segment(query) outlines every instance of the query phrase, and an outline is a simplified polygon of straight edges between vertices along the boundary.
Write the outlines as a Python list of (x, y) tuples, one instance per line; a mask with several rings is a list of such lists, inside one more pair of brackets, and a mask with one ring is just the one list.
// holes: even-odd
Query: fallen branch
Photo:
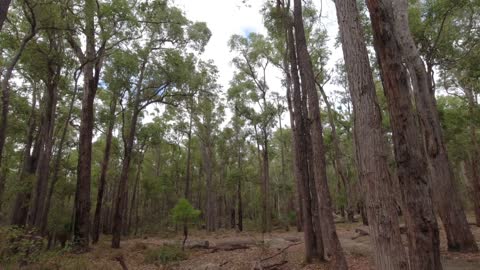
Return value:
[(273, 269), (277, 267), (281, 266), (289, 262), (286, 260), (282, 260), (282, 261), (268, 265), (261, 266), (263, 270)]
[(212, 251), (209, 253), (214, 253), (218, 251), (231, 251), (243, 249), (247, 249), (251, 248), (247, 245), (243, 244), (230, 244), (228, 245), (223, 245), (212, 247)]
[(123, 255), (118, 255), (120, 256), (116, 256), (115, 259), (115, 260), (119, 262), (122, 268), (122, 270), (128, 270), (128, 268), (125, 262)]
[(289, 248), (293, 246), (298, 245), (304, 242), (296, 242), (298, 243), (294, 243), (287, 246), (278, 252), (268, 257), (261, 259), (260, 262), (263, 262), (273, 258), (277, 256), (282, 254), (284, 252)]

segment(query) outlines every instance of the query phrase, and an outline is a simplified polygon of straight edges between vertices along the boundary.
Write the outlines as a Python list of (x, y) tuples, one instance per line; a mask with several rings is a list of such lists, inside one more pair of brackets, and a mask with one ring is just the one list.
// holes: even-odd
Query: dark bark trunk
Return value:
[(27, 177), (33, 175), (36, 170), (36, 164), (37, 156), (34, 155), (39, 152), (34, 150), (34, 153), (32, 156), (31, 151), (32, 145), (34, 141), (34, 135), (36, 128), (36, 113), (37, 93), (36, 84), (33, 84), (32, 103), (30, 115), (28, 122), (27, 138), (24, 150), (23, 165), (19, 177), (19, 183), (20, 189), (16, 196), (14, 206), (12, 213), (11, 224), (13, 225), (22, 226), (26, 225), (31, 193), (32, 190), (27, 180)]
[[(32, 206), (30, 209), (30, 218), (29, 222), (31, 226), (35, 226), (42, 235), (46, 232), (47, 218), (45, 215), (46, 205), (46, 201), (48, 194), (48, 181), (50, 173), (50, 163), (52, 152), (54, 127), (55, 123), (57, 100), (57, 96), (58, 86), (61, 74), (61, 64), (55, 62), (55, 60), (49, 60), (54, 62), (47, 67), (48, 73), (47, 81), (45, 79), (46, 90), (43, 101), (44, 105), (40, 125), (40, 151), (36, 174), (36, 186), (34, 194)], [(52, 42), (54, 50), (59, 50), (58, 44), (55, 44), (56, 40)]]
[(410, 95), (408, 72), (402, 61), (401, 49), (395, 38), (394, 11), (391, 1), (379, 0), (366, 0), (369, 9), (372, 23), (375, 50), (378, 58), (384, 90), (387, 100), (391, 123), (397, 170), (405, 211), (404, 215), (407, 226), (409, 243), (408, 248), (410, 265), (411, 269), (442, 269), (439, 247), (439, 230), (433, 208), (430, 180), (428, 176), (427, 159), (425, 154), (423, 141), (418, 130)]
[(142, 90), (141, 92), (148, 55), (143, 61), (140, 71), (139, 79), (137, 83), (135, 95), (132, 109), (133, 111), (130, 123), (130, 128), (125, 141), (124, 139), (124, 156), (122, 164), (122, 169), (116, 198), (115, 199), (115, 206), (113, 222), (112, 236), (112, 248), (120, 248), (120, 241), (127, 206), (128, 186), (128, 175), (130, 167), (130, 163), (133, 149), (137, 126), (138, 118), (141, 111), (140, 105)]
[[(29, 41), (33, 39), (36, 34), (36, 23), (35, 16), (30, 6), (26, 5), (31, 12), (31, 25), (29, 33), (23, 38), (19, 47), (16, 53), (10, 61), (6, 66), (1, 83), (1, 99), (0, 132), (0, 170), (2, 169), (2, 165), (3, 155), (7, 132), (8, 126), (8, 117), (10, 102), (10, 87), (9, 82), (13, 74), (14, 69), (16, 65), (24, 51)], [(4, 182), (5, 179), (0, 179), (0, 182)], [(0, 198), (1, 196), (4, 194), (0, 194)]]
[(51, 201), (53, 194), (55, 186), (58, 180), (58, 174), (59, 174), (62, 157), (63, 148), (65, 143), (67, 132), (74, 106), (75, 101), (77, 97), (78, 87), (77, 83), (78, 79), (77, 75), (74, 75), (75, 79), (75, 83), (74, 90), (72, 97), (70, 101), (68, 113), (66, 118), (59, 143), (57, 149), (56, 157), (54, 162), (53, 169), (53, 173), (52, 178), (47, 197), (45, 205), (44, 218), (44, 224), (47, 224), (47, 221), (51, 205)]
[(309, 169), (308, 154), (306, 137), (310, 135), (306, 132), (305, 119), (302, 109), (302, 101), (295, 48), (293, 29), (293, 25), (289, 24), (287, 31), (287, 42), (288, 54), (290, 65), (290, 70), (288, 70), (288, 64), (285, 64), (287, 81), (287, 93), (288, 105), (290, 113), (290, 120), (293, 133), (292, 142), (295, 157), (294, 160), (294, 174), (297, 185), (297, 190), (300, 201), (303, 224), (303, 231), (305, 242), (305, 260), (308, 264), (315, 258), (324, 259), (323, 240), (319, 241), (314, 232), (314, 227), (312, 213), (312, 201), (310, 193)]
[(0, 31), (2, 30), (4, 22), (7, 17), (9, 7), (11, 3), (11, 0), (0, 0)]
[(337, 15), (347, 74), (348, 84), (352, 100), (354, 112), (354, 126), (355, 146), (360, 180), (366, 195), (368, 218), (370, 222), (370, 231), (374, 247), (374, 254), (376, 269), (389, 270), (398, 270), (409, 269), (407, 256), (403, 246), (400, 231), (399, 221), (395, 205), (394, 188), (392, 178), (389, 171), (387, 158), (388, 150), (383, 136), (382, 123), (382, 117), (376, 95), (376, 91), (360, 18), (356, 0), (335, 0)]
[(145, 141), (143, 141), (143, 142), (139, 149), (139, 156), (140, 154), (139, 160), (137, 165), (137, 169), (136, 173), (135, 180), (132, 197), (130, 205), (130, 210), (128, 220), (128, 227), (127, 231), (130, 232), (132, 223), (134, 210), (138, 204), (139, 198), (138, 192), (141, 176), (142, 167), (144, 158), (145, 149)]
[(347, 213), (347, 220), (350, 222), (354, 222), (353, 217), (350, 213), (354, 212), (350, 197), (352, 194), (350, 190), (350, 182), (348, 178), (347, 170), (343, 162), (339, 142), (339, 138), (336, 130), (336, 126), (334, 118), (334, 112), (331, 106), (327, 96), (322, 86), (318, 85), (319, 90), (326, 105), (329, 123), (331, 128), (332, 141), (333, 147), (333, 154), (334, 158), (333, 164), (339, 178), (342, 184), (346, 202), (345, 209)]
[(108, 170), (110, 159), (113, 131), (115, 124), (115, 116), (117, 104), (117, 93), (112, 93), (110, 104), (109, 119), (106, 136), (105, 146), (103, 159), (101, 167), (101, 171), (98, 190), (96, 205), (93, 224), (92, 239), (93, 244), (97, 243), (99, 239), (100, 229), (100, 222), (102, 210), (104, 193), (106, 182)]
[(189, 130), (187, 134), (187, 165), (186, 169), (185, 186), (185, 194), (184, 192), (185, 199), (190, 200), (191, 170), (191, 148), (192, 132), (193, 108), (190, 108), (189, 123)]
[(98, 85), (102, 60), (101, 52), (98, 57), (95, 48), (95, 42), (94, 19), (96, 11), (96, 5), (94, 0), (85, 0), (84, 10), (86, 21), (85, 25), (86, 43), (86, 51), (85, 56), (79, 49), (78, 44), (73, 46), (83, 66), (84, 85), (82, 103), (79, 137), (79, 147), (78, 168), (75, 201), (75, 215), (73, 229), (74, 235), (73, 240), (75, 248), (78, 252), (83, 252), (88, 250), (89, 243), (90, 221), (91, 197), (90, 199), (91, 189), (91, 171), (92, 145), (94, 122), (94, 100)]
[(319, 214), (322, 218), (322, 236), (324, 243), (328, 243), (332, 258), (332, 268), (341, 270), (348, 269), (348, 265), (337, 235), (333, 219), (332, 206), (326, 173), (325, 154), (325, 150), (323, 142), (322, 126), (320, 116), (319, 102), (315, 84), (315, 78), (311, 61), (307, 46), (302, 13), (302, 4), (301, 0), (294, 0), (294, 20), (296, 47), (302, 88), (307, 92), (310, 126), (311, 141), (313, 156), (313, 167), (319, 210)]
[(238, 178), (237, 187), (237, 208), (238, 220), (237, 227), (240, 232), (244, 231), (243, 230), (243, 215), (242, 194), (242, 190), (243, 170), (242, 159), (240, 141), (238, 138), (239, 134), (236, 135), (237, 140), (238, 150), (237, 149), (238, 154), (237, 159), (238, 157), (237, 163), (240, 174), (240, 177)]
[[(432, 180), (433, 196), (434, 202), (443, 224), (447, 238), (449, 251), (461, 251), (465, 252), (478, 251), (476, 243), (468, 224), (462, 204), (456, 187), (454, 184), (454, 176), (453, 171), (449, 162), (448, 154), (445, 145), (439, 115), (436, 107), (435, 92), (426, 70), (424, 63), (418, 51), (415, 43), (409, 29), (408, 16), (408, 5), (407, 0), (400, 0), (392, 2), (395, 9), (395, 36), (400, 46), (405, 63), (408, 69), (415, 96), (416, 108), (419, 113), (424, 139), (429, 166), (430, 179)], [(449, 197), (449, 201), (444, 199)]]

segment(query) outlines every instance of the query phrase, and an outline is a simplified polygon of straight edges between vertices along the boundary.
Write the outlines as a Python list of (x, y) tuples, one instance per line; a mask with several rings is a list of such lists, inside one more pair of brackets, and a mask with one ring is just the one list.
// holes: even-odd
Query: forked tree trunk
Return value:
[[(46, 205), (46, 201), (48, 193), (48, 183), (50, 172), (50, 162), (52, 154), (53, 136), (56, 115), (57, 97), (58, 85), (61, 74), (61, 64), (55, 64), (48, 67), (48, 77), (45, 83), (46, 87), (46, 91), (44, 95), (44, 104), (40, 126), (40, 151), (36, 174), (36, 186), (34, 194), (32, 206), (30, 209), (30, 218), (29, 223), (37, 228), (42, 235), (46, 232), (47, 222), (47, 218), (45, 215)], [(54, 51), (58, 49), (58, 47), (54, 47)]]
[(348, 269), (348, 265), (337, 235), (333, 219), (332, 204), (327, 180), (325, 156), (325, 148), (323, 144), (323, 138), (318, 95), (315, 84), (315, 78), (310, 57), (308, 50), (303, 22), (302, 7), (302, 0), (294, 0), (294, 19), (296, 48), (298, 59), (302, 87), (308, 94), (308, 104), (310, 125), (311, 143), (311, 148), (313, 153), (313, 157), (312, 161), (318, 201), (322, 225), (322, 234), (324, 242), (328, 243), (332, 258), (331, 262), (332, 268), (340, 270)]
[(298, 71), (296, 54), (293, 31), (293, 25), (290, 23), (287, 30), (287, 42), (288, 54), (290, 65), (285, 65), (290, 70), (286, 69), (287, 87), (287, 97), (290, 114), (290, 118), (292, 130), (292, 142), (294, 153), (294, 174), (296, 182), (298, 195), (300, 199), (301, 211), (303, 223), (303, 231), (305, 242), (305, 261), (310, 264), (315, 257), (324, 260), (323, 240), (316, 237), (322, 234), (315, 234), (314, 229), (310, 181), (307, 142), (305, 137), (309, 135), (306, 130), (304, 117), (302, 109), (302, 101)]
[(65, 121), (60, 140), (57, 147), (57, 151), (53, 167), (53, 174), (46, 201), (44, 215), (44, 224), (47, 224), (48, 217), (51, 205), (51, 200), (53, 195), (54, 189), (59, 177), (58, 176), (62, 159), (63, 148), (65, 143), (67, 132), (74, 106), (75, 101), (77, 97), (78, 87), (77, 82), (79, 78), (75, 75), (75, 82), (74, 91), (71, 98), (69, 106), (69, 110)]
[(390, 0), (366, 0), (369, 9), (372, 23), (374, 42), (374, 46), (380, 66), (383, 85), (388, 105), (391, 123), (397, 170), (405, 211), (404, 216), (407, 227), (409, 260), (411, 269), (421, 269), (442, 270), (442, 265), (440, 260), (439, 239), (439, 233), (438, 226), (433, 209), (430, 181), (428, 176), (427, 159), (424, 149), (424, 144), (419, 132), (414, 113), (411, 96), (409, 90), (409, 81), (407, 68), (402, 63), (401, 49), (395, 38), (394, 11)]
[(115, 200), (115, 206), (113, 222), (112, 237), (112, 248), (120, 248), (121, 235), (123, 231), (126, 218), (126, 211), (128, 204), (128, 180), (130, 165), (136, 133), (138, 120), (141, 111), (139, 107), (140, 105), (142, 90), (141, 92), (147, 61), (146, 57), (143, 61), (139, 77), (135, 91), (135, 95), (132, 109), (133, 111), (129, 125), (130, 125), (126, 140), (124, 142), (124, 156), (122, 164), (121, 176), (120, 176), (117, 194)]
[(91, 200), (90, 196), (91, 192), (91, 171), (92, 149), (93, 132), (95, 115), (94, 106), (94, 101), (98, 85), (100, 69), (96, 64), (101, 60), (96, 57), (95, 42), (94, 19), (96, 11), (96, 4), (94, 0), (85, 0), (84, 10), (86, 21), (85, 25), (86, 41), (86, 53), (84, 54), (80, 51), (78, 44), (74, 48), (80, 61), (83, 65), (84, 84), (80, 122), (79, 141), (78, 168), (74, 210), (73, 239), (73, 243), (77, 252), (83, 252), (88, 250), (89, 245)]
[(447, 238), (449, 251), (461, 251), (465, 252), (478, 251), (477, 245), (468, 224), (462, 204), (456, 187), (454, 184), (454, 175), (449, 160), (444, 141), (443, 134), (435, 98), (435, 89), (433, 89), (423, 61), (417, 49), (409, 28), (408, 17), (408, 5), (407, 0), (397, 0), (392, 2), (395, 12), (395, 37), (400, 45), (404, 61), (408, 69), (415, 96), (416, 108), (419, 112), (429, 166), (430, 178), (432, 182), (433, 194), (434, 202), (443, 224)]
[(346, 68), (349, 89), (352, 99), (354, 114), (354, 128), (355, 146), (360, 180), (366, 198), (368, 217), (374, 249), (374, 256), (376, 269), (389, 270), (409, 270), (407, 255), (403, 246), (395, 203), (393, 180), (390, 174), (387, 161), (388, 151), (383, 135), (382, 126), (382, 116), (378, 103), (367, 49), (356, 0), (335, 0), (337, 16)]
[(96, 205), (93, 224), (92, 239), (93, 244), (97, 243), (99, 239), (100, 229), (100, 222), (102, 211), (104, 193), (105, 189), (108, 170), (110, 159), (111, 148), (113, 135), (113, 131), (115, 124), (115, 115), (117, 104), (117, 98), (116, 93), (112, 93), (112, 96), (110, 102), (108, 126), (106, 135), (106, 139), (103, 159), (102, 163), (98, 189)]

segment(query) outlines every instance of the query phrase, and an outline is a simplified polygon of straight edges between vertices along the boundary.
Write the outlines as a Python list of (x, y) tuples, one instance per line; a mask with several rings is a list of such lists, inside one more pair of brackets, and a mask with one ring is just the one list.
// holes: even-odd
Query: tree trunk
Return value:
[[(434, 203), (440, 216), (446, 233), (449, 251), (461, 251), (465, 252), (478, 251), (477, 245), (468, 224), (462, 204), (456, 187), (454, 184), (454, 175), (449, 160), (444, 141), (443, 134), (438, 112), (436, 107), (435, 90), (432, 86), (423, 61), (417, 49), (416, 45), (410, 32), (408, 20), (408, 4), (407, 0), (392, 1), (395, 12), (395, 36), (400, 46), (404, 61), (408, 69), (415, 96), (416, 108), (419, 112), (429, 166), (430, 178), (432, 182)], [(444, 199), (449, 197), (449, 201)]]
[(347, 175), (347, 171), (342, 160), (342, 156), (339, 143), (339, 139), (338, 135), (336, 131), (336, 126), (334, 118), (334, 112), (331, 106), (327, 96), (322, 86), (318, 84), (320, 92), (324, 101), (326, 105), (329, 123), (331, 127), (331, 131), (333, 148), (333, 152), (334, 159), (333, 164), (339, 178), (343, 186), (346, 203), (345, 208), (346, 206), (347, 218), (348, 222), (354, 222), (352, 213), (353, 211), (353, 207), (351, 201), (349, 197), (352, 195), (350, 189), (350, 182)]
[[(13, 74), (13, 71), (16, 65), (24, 51), (28, 43), (36, 34), (36, 23), (35, 18), (32, 13), (32, 18), (30, 31), (22, 40), (19, 48), (16, 53), (10, 61), (6, 66), (5, 71), (1, 83), (1, 94), (0, 129), (0, 171), (2, 168), (3, 152), (5, 144), (7, 131), (8, 127), (8, 117), (10, 101), (10, 87), (9, 82)], [(4, 183), (5, 179), (0, 179), (0, 182)], [(0, 198), (1, 196), (4, 194), (0, 194)]]
[(37, 92), (36, 85), (34, 82), (32, 92), (32, 102), (30, 116), (28, 122), (27, 140), (25, 145), (22, 169), (21, 169), (18, 182), (19, 182), (20, 189), (16, 196), (14, 206), (12, 213), (11, 224), (13, 225), (22, 226), (26, 225), (29, 206), (30, 205), (31, 189), (27, 178), (35, 173), (37, 156), (34, 154), (39, 152), (34, 149), (33, 154), (31, 154), (32, 146), (34, 139), (34, 135), (36, 127), (36, 114)]
[(325, 154), (325, 149), (323, 143), (322, 125), (320, 117), (319, 100), (315, 85), (315, 78), (311, 61), (307, 46), (302, 13), (302, 4), (301, 0), (294, 0), (294, 19), (296, 47), (302, 87), (308, 94), (308, 101), (309, 117), (311, 125), (310, 129), (313, 157), (313, 168), (319, 206), (320, 210), (319, 214), (322, 218), (322, 234), (324, 242), (328, 242), (332, 253), (332, 268), (341, 270), (348, 269), (348, 265), (337, 235), (333, 219), (332, 206), (326, 173)]
[(132, 197), (130, 205), (130, 210), (128, 220), (127, 232), (131, 232), (131, 227), (133, 216), (134, 209), (135, 209), (139, 199), (138, 192), (141, 175), (142, 165), (143, 165), (144, 155), (146, 150), (144, 150), (145, 145), (145, 141), (143, 141), (143, 142), (140, 148), (139, 147), (140, 160), (138, 161), (136, 174)]
[(11, 0), (0, 0), (0, 31), (2, 30), (4, 22), (7, 16), (9, 7), (11, 3)]
[(98, 190), (96, 205), (93, 224), (92, 241), (93, 244), (97, 243), (99, 239), (100, 229), (100, 222), (102, 210), (104, 193), (109, 165), (111, 150), (113, 131), (115, 124), (115, 115), (117, 103), (117, 94), (112, 92), (112, 96), (110, 102), (109, 120), (107, 129), (105, 146), (103, 159), (101, 167), (101, 171)]
[(402, 61), (401, 49), (395, 38), (394, 14), (395, 12), (389, 0), (368, 0), (367, 3), (371, 18), (374, 38), (374, 46), (381, 69), (382, 82), (387, 100), (393, 134), (393, 139), (398, 176), (405, 210), (404, 217), (407, 225), (409, 242), (408, 249), (411, 269), (431, 269), (442, 270), (440, 258), (438, 226), (434, 212), (431, 194), (430, 180), (428, 176), (427, 159), (425, 154), (423, 141), (418, 130), (410, 95), (408, 72)]
[(131, 157), (133, 149), (138, 119), (140, 112), (139, 104), (140, 104), (144, 74), (147, 62), (146, 58), (145, 58), (141, 67), (139, 79), (137, 83), (135, 98), (132, 109), (133, 111), (130, 123), (130, 128), (125, 142), (124, 143), (124, 156), (122, 164), (122, 168), (117, 195), (115, 201), (115, 206), (113, 222), (112, 236), (112, 248), (120, 248), (120, 240), (122, 232), (122, 229), (125, 217), (125, 210), (127, 207), (128, 185), (128, 177), (130, 166)]
[(83, 65), (84, 87), (83, 92), (79, 141), (78, 169), (75, 199), (75, 215), (73, 229), (73, 240), (75, 247), (80, 253), (88, 250), (89, 243), (90, 221), (91, 197), (90, 199), (91, 189), (91, 171), (92, 145), (94, 122), (94, 100), (97, 89), (100, 69), (95, 67), (95, 63), (102, 60), (96, 58), (95, 42), (94, 19), (96, 11), (96, 4), (94, 0), (85, 0), (84, 10), (86, 21), (85, 25), (86, 43), (86, 52), (85, 56), (79, 57)]
[(39, 135), (40, 137), (40, 150), (36, 174), (36, 186), (34, 194), (32, 206), (30, 209), (30, 218), (29, 222), (31, 226), (35, 226), (42, 235), (46, 232), (47, 220), (45, 216), (46, 204), (46, 200), (48, 193), (48, 182), (50, 171), (50, 162), (52, 153), (53, 139), (53, 135), (55, 122), (57, 99), (58, 84), (61, 76), (61, 65), (57, 64), (48, 67), (48, 78), (45, 82), (46, 87), (46, 91), (44, 95), (44, 102), (43, 112), (41, 118)]
[(53, 167), (53, 174), (46, 201), (45, 206), (44, 217), (44, 224), (47, 224), (48, 217), (51, 205), (51, 201), (53, 194), (55, 186), (58, 180), (58, 174), (59, 174), (62, 157), (63, 148), (65, 143), (67, 132), (74, 106), (75, 101), (77, 97), (78, 87), (77, 83), (79, 78), (74, 74), (75, 82), (74, 91), (69, 105), (69, 109), (64, 125), (60, 141), (57, 147), (57, 151), (56, 156)]
[[(300, 200), (303, 230), (305, 242), (305, 261), (309, 264), (315, 257), (324, 260), (323, 239), (318, 240), (319, 233), (315, 234), (314, 229), (312, 207), (312, 198), (310, 192), (310, 183), (308, 155), (306, 136), (309, 136), (305, 126), (306, 122), (302, 108), (302, 101), (295, 48), (293, 29), (293, 25), (289, 24), (287, 31), (287, 42), (288, 54), (290, 65), (285, 64), (287, 84), (287, 97), (290, 114), (291, 127), (293, 132), (292, 141), (294, 152), (294, 174), (297, 185), (297, 190)], [(293, 93), (291, 92), (293, 85)]]
[(356, 0), (335, 0), (337, 15), (349, 88), (351, 94), (354, 112), (354, 126), (355, 146), (360, 180), (366, 195), (368, 218), (370, 222), (370, 231), (374, 247), (374, 256), (376, 269), (389, 270), (398, 270), (409, 269), (407, 256), (403, 246), (400, 231), (399, 221), (395, 205), (393, 180), (390, 174), (387, 161), (388, 151), (383, 135), (382, 126), (382, 117), (376, 95), (376, 91), (360, 18)]

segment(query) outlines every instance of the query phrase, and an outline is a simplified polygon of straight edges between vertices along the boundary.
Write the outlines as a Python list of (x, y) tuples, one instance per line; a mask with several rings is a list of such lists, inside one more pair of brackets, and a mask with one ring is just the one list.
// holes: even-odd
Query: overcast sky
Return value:
[[(231, 64), (234, 54), (230, 52), (227, 43), (230, 37), (235, 34), (246, 35), (251, 32), (255, 32), (266, 34), (260, 10), (265, 0), (247, 0), (249, 7), (242, 4), (242, 0), (175, 0), (176, 5), (183, 9), (190, 20), (206, 22), (212, 33), (212, 36), (203, 56), (202, 59), (213, 59), (219, 69), (220, 75), (220, 79), (219, 83), (223, 85), (225, 89), (229, 86), (234, 70)], [(322, 23), (327, 30), (330, 37), (329, 46), (332, 51), (329, 67), (331, 69), (341, 55), (341, 51), (333, 47), (334, 41), (337, 34), (337, 24), (335, 14), (335, 8), (332, 0), (313, 0), (318, 9), (323, 4), (322, 13)], [(267, 75), (269, 85), (273, 92), (280, 92), (280, 73), (273, 73), (269, 76)], [(333, 89), (325, 89), (330, 92)], [(332, 88), (331, 84), (328, 88)]]

